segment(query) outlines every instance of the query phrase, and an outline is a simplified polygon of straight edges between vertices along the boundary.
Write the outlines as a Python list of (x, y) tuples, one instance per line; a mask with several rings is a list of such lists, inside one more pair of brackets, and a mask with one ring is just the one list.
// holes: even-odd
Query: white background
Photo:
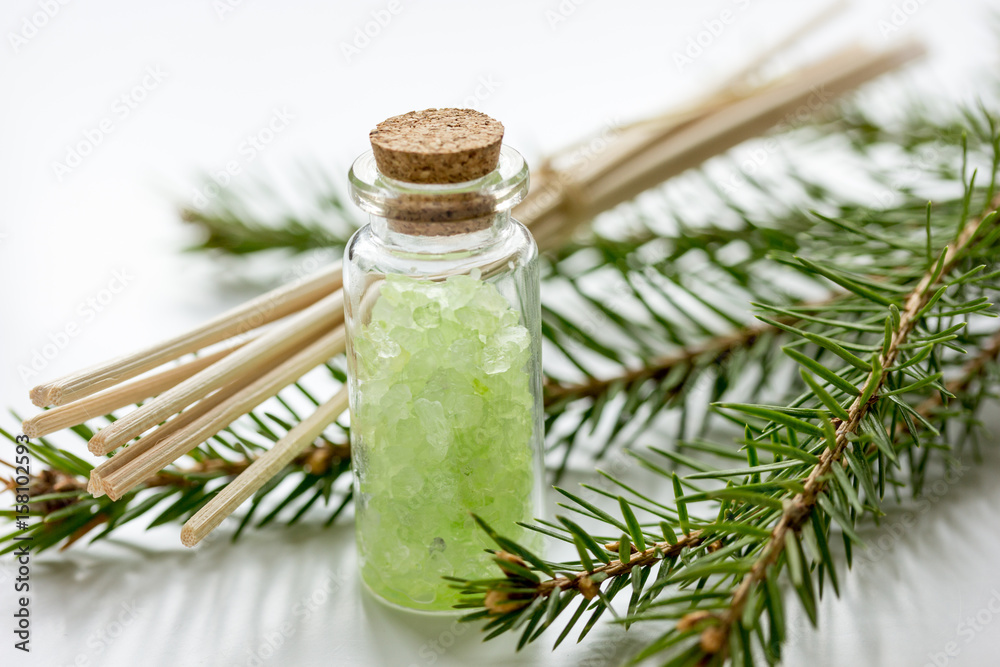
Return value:
[[(232, 8), (211, 0), (69, 2), (17, 49), (10, 39), (45, 2), (6, 0), (0, 12), (0, 314), (0, 405), (30, 413), (27, 391), (33, 384), (188, 328), (261, 288), (231, 278), (232, 263), (179, 252), (196, 238), (177, 218), (177, 206), (190, 203), (199, 174), (244, 158), (238, 147), (282, 108), (294, 119), (245, 169), (293, 188), (295, 163), (321, 164), (338, 177), (366, 146), (367, 131), (380, 119), (418, 107), (466, 105), (471, 95), (493, 88), (474, 105), (505, 122), (508, 142), (533, 160), (610, 122), (622, 122), (668, 108), (712, 86), (815, 10), (800, 2), (515, 2), (407, 2), (360, 52), (347, 59), (341, 46), (389, 3), (246, 0)], [(482, 646), (473, 628), (457, 636), (450, 623), (388, 611), (361, 593), (356, 581), (349, 521), (330, 529), (260, 530), (235, 545), (218, 538), (192, 552), (178, 546), (177, 525), (128, 536), (127, 542), (45, 556), (32, 569), (33, 653), (13, 651), (10, 612), (14, 603), (9, 556), (0, 567), (0, 665), (40, 665), (242, 665), (619, 664), (648, 629), (598, 628), (587, 643), (550, 652), (551, 636), (516, 656), (507, 638)], [(819, 632), (795, 616), (786, 665), (994, 665), (1000, 652), (1000, 615), (988, 608), (1000, 610), (998, 457), (990, 452), (985, 464), (938, 488), (931, 501), (892, 513), (883, 527), (865, 531), (882, 545), (872, 563), (847, 576), (843, 598), (824, 598)], [(784, 59), (784, 66), (854, 38), (879, 47), (906, 34), (924, 36), (932, 48), (931, 58), (909, 74), (919, 88), (969, 100), (984, 69), (997, 66), (990, 2), (933, 0), (900, 2), (867, 2)], [(113, 128), (77, 168), (60, 178), (53, 165), (107, 117)], [(735, 17), (692, 63), (680, 68), (673, 57), (725, 9)], [(115, 100), (142, 82), (148, 67), (166, 75), (125, 118)], [(33, 379), (18, 371), (68, 326), (76, 332)], [(84, 304), (111, 285), (117, 272), (128, 284), (93, 316)], [(910, 11), (897, 32), (882, 34), (895, 9)], [(989, 621), (976, 632), (959, 625), (978, 613)], [(956, 657), (941, 653), (955, 641)]]

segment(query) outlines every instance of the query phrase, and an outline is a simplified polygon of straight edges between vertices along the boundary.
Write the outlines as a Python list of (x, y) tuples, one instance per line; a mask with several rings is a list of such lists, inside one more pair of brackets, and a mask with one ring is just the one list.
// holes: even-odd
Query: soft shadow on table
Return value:
[[(819, 610), (819, 629), (812, 629), (793, 594), (786, 594), (790, 637), (783, 664), (816, 667), (850, 665), (909, 666), (978, 666), (995, 663), (1000, 635), (1000, 571), (996, 570), (1000, 551), (1000, 526), (996, 509), (1000, 503), (1000, 450), (991, 443), (984, 446), (982, 464), (966, 463), (949, 474), (938, 468), (929, 475), (922, 497), (904, 500), (901, 506), (886, 502), (886, 514), (878, 526), (866, 521), (860, 532), (869, 547), (854, 550), (853, 569), (847, 572), (843, 548), (836, 549), (841, 596), (838, 600), (828, 581)], [(967, 622), (979, 614), (979, 622)]]
[(558, 628), (517, 654), (515, 634), (484, 643), (478, 624), (458, 624), (454, 618), (405, 613), (377, 602), (361, 586), (357, 575), (352, 525), (346, 522), (327, 529), (308, 525), (251, 531), (233, 545), (225, 532), (194, 550), (184, 549), (171, 540), (153, 549), (137, 541), (71, 551), (36, 563), (36, 655), (40, 665), (125, 665), (140, 659), (147, 665), (296, 665), (339, 665), (338, 656), (365, 656), (365, 664), (404, 667), (430, 665), (582, 665), (586, 667), (619, 667), (638, 649), (646, 628), (625, 632), (618, 626), (598, 626), (583, 644), (574, 644), (574, 634), (554, 654), (551, 650)]
[[(410, 614), (377, 603), (358, 583), (352, 524), (346, 519), (329, 528), (311, 525), (250, 531), (234, 544), (226, 527), (193, 551), (179, 546), (175, 526), (129, 536), (128, 541), (94, 545), (36, 559), (32, 569), (34, 635), (31, 665), (126, 665), (140, 657), (145, 665), (248, 665), (339, 665), (341, 655), (376, 666), (473, 665), (524, 665), (614, 667), (625, 664), (663, 626), (639, 624), (627, 632), (614, 624), (599, 624), (583, 644), (574, 644), (578, 628), (555, 653), (550, 648), (562, 627), (553, 628), (517, 654), (515, 633), (484, 644), (478, 625), (457, 625), (453, 619)], [(983, 464), (967, 466), (949, 481), (940, 471), (930, 476), (924, 498), (890, 508), (879, 527), (867, 522), (860, 530), (872, 546), (855, 552), (854, 571), (846, 572), (843, 548), (837, 549), (842, 598), (835, 597), (828, 581), (820, 608), (820, 630), (811, 629), (792, 593), (787, 594), (789, 639), (783, 664), (821, 667), (847, 664), (893, 666), (931, 664), (954, 641), (947, 665), (988, 665), (1000, 634), (1000, 614), (969, 637), (958, 624), (980, 612), (984, 619), (994, 592), (1000, 605), (1000, 575), (995, 568), (1000, 544), (996, 507), (1000, 505), (1000, 451), (987, 447)]]

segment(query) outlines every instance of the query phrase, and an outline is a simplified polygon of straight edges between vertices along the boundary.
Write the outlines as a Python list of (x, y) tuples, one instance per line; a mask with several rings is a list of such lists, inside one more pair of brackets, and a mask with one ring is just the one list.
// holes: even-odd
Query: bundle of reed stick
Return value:
[[(102, 456), (118, 451), (92, 470), (87, 490), (117, 500), (313, 369), (345, 351), (345, 340), (341, 268), (338, 264), (274, 290), (218, 316), (198, 328), (152, 346), (35, 387), (29, 394), (34, 405), (50, 408), (22, 423), (25, 436), (40, 437), (143, 401), (141, 405), (98, 431), (88, 443), (91, 453)], [(767, 130), (801, 108), (818, 87), (832, 97), (843, 93), (922, 54), (920, 45), (908, 43), (878, 53), (854, 46), (779, 80), (737, 92), (729, 84), (688, 109), (633, 124), (609, 136), (605, 149), (562, 170), (547, 166), (532, 174), (532, 190), (514, 215), (531, 227), (542, 250), (555, 248), (570, 238), (580, 224), (691, 167)], [(186, 522), (181, 533), (182, 543), (193, 547), (314, 440), (348, 408), (347, 390), (343, 388), (267, 450)], [(546, 165), (559, 163), (558, 155)]]

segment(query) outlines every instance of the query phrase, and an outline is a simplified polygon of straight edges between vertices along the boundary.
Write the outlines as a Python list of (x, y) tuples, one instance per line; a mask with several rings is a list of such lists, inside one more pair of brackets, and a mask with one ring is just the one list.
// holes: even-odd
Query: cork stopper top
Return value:
[(504, 130), (500, 122), (480, 112), (470, 109), (445, 108), (414, 111), (390, 118), (380, 123), (370, 133), (370, 140), (378, 169), (384, 175), (397, 180), (411, 183), (432, 184), (461, 183), (486, 176), (497, 167)]

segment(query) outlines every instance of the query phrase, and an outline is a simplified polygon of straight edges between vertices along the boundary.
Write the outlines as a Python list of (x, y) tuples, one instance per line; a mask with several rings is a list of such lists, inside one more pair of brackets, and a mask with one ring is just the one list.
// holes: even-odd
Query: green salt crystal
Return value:
[(531, 354), (530, 335), (498, 290), (475, 274), (451, 277), (441, 282), (388, 275), (367, 323), (353, 341), (359, 358), (356, 379), (359, 399), (352, 427), (359, 470), (357, 531), (365, 581), (377, 594), (398, 605), (431, 611), (449, 610), (458, 600), (458, 593), (440, 578), (446, 575), (475, 579), (496, 576), (496, 569), (483, 549), (495, 547), (471, 519), (472, 511), (515, 540), (533, 540), (516, 522), (530, 520), (534, 511), (533, 397), (528, 366)]

